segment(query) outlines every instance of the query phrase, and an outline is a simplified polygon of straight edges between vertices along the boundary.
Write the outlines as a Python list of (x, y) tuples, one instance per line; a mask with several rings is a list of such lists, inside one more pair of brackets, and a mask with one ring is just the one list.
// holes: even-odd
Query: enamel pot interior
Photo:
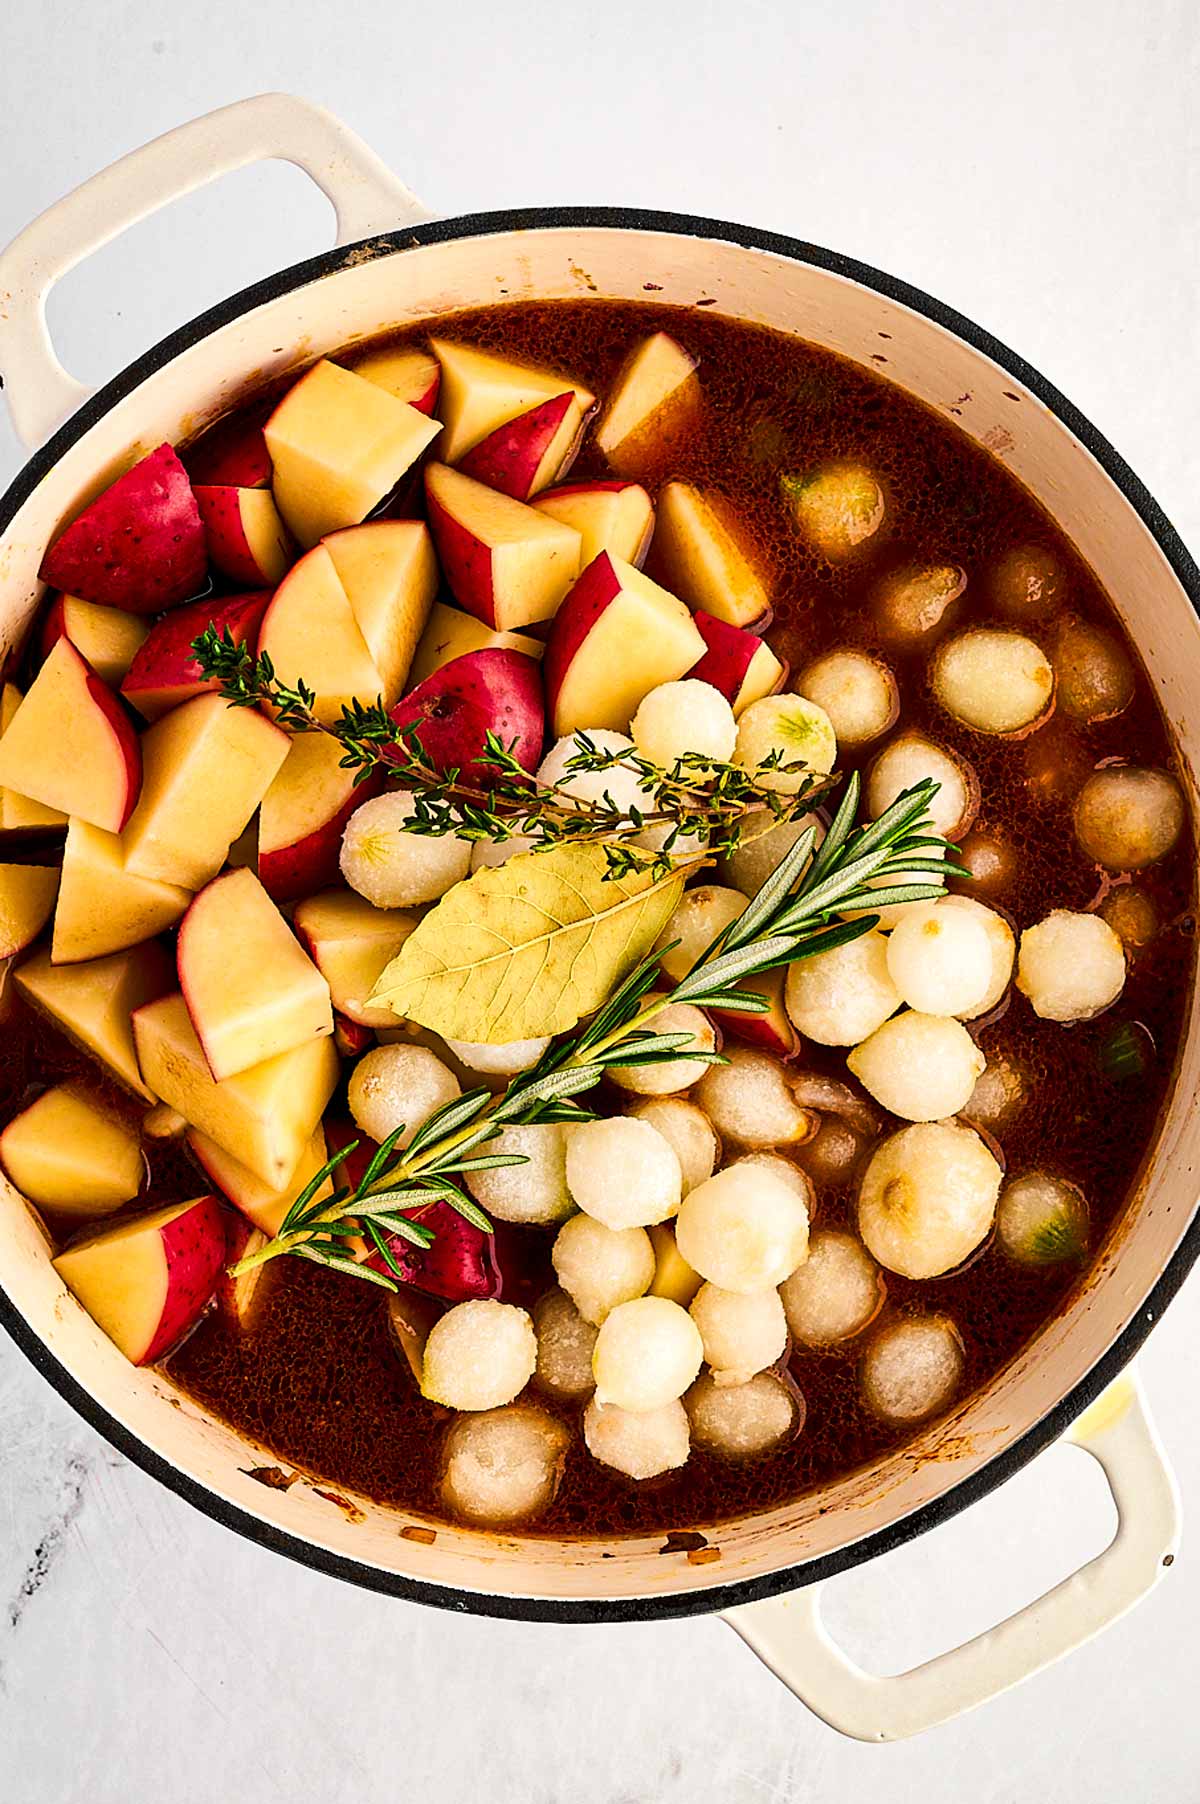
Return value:
[[(611, 297), (689, 307), (702, 300), (731, 316), (784, 329), (872, 367), (935, 407), (1005, 463), (1061, 524), (1109, 591), (1142, 655), (1174, 736), (1180, 774), (1195, 793), (1200, 655), (1196, 570), (1144, 491), (1112, 450), (1038, 377), (975, 328), (889, 279), (796, 244), (729, 227), (650, 216), (579, 213), (492, 217), (437, 224), (340, 251), (265, 283), (185, 329), (96, 397), (34, 462), (10, 495), (0, 557), (3, 585), (0, 644), (17, 642), (38, 600), (37, 563), (57, 529), (140, 451), (189, 437), (262, 383), (294, 366), (396, 326), (501, 299)], [(1080, 1295), (996, 1381), (907, 1448), (811, 1497), (712, 1530), (719, 1556), (699, 1565), (661, 1552), (662, 1538), (563, 1541), (447, 1529), (355, 1499), (333, 1502), (302, 1480), (279, 1492), (247, 1475), (264, 1457), (150, 1371), (134, 1371), (62, 1288), (36, 1221), (9, 1186), (0, 1191), (0, 1274), (5, 1322), (51, 1381), (117, 1445), (209, 1513), (268, 1544), (353, 1581), (455, 1607), (531, 1616), (609, 1618), (697, 1611), (782, 1590), (869, 1556), (980, 1494), (1048, 1441), (1132, 1352), (1193, 1258), (1200, 1113), (1190, 1106), (1200, 1078), (1196, 998), (1171, 1102), (1133, 1204)]]

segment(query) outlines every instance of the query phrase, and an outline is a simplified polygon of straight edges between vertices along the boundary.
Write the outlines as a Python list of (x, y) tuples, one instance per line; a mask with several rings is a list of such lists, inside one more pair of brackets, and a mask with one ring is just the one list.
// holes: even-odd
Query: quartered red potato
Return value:
[[(798, 340), (707, 315), (617, 303), (496, 307), (315, 365), (186, 446), (150, 445), (45, 548), (46, 604), (0, 699), (0, 959), (11, 962), (0, 1086), (0, 1165), (48, 1226), (65, 1286), (132, 1362), (152, 1365), (275, 1455), (352, 1492), (468, 1523), (611, 1534), (719, 1520), (814, 1489), (875, 1457), (991, 1379), (1062, 1305), (1120, 1215), (1155, 1129), (1178, 1046), (1193, 957), (1186, 807), (1149, 683), (1110, 603), (1071, 547), (1001, 466), (893, 385)], [(717, 961), (762, 944), (773, 921), (776, 953), (716, 981)], [(855, 812), (909, 862), (883, 865), (852, 832)], [(839, 890), (849, 843), (867, 860)]]

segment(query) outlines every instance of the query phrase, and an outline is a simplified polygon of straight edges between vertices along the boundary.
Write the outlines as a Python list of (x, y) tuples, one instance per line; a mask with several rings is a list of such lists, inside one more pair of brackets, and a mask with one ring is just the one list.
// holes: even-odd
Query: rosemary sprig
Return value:
[(381, 1237), (394, 1233), (418, 1245), (429, 1243), (430, 1230), (407, 1213), (442, 1200), (485, 1231), (488, 1220), (455, 1179), (488, 1165), (525, 1163), (522, 1156), (482, 1152), (507, 1123), (578, 1122), (595, 1117), (576, 1097), (595, 1087), (614, 1066), (657, 1063), (683, 1058), (722, 1063), (721, 1055), (686, 1050), (688, 1035), (652, 1032), (651, 1023), (672, 1003), (761, 1013), (766, 1000), (738, 986), (754, 975), (854, 940), (877, 922), (876, 913), (848, 922), (845, 913), (937, 897), (948, 874), (966, 874), (948, 860), (952, 847), (932, 833), (927, 808), (938, 785), (929, 780), (902, 794), (877, 820), (855, 828), (860, 779), (851, 775), (819, 851), (811, 827), (802, 834), (749, 905), (714, 941), (686, 977), (666, 993), (656, 992), (660, 954), (643, 960), (587, 1024), (549, 1048), (535, 1068), (514, 1078), (502, 1094), (476, 1088), (446, 1105), (425, 1121), (403, 1150), (401, 1126), (381, 1145), (356, 1185), (319, 1200), (316, 1193), (335, 1175), (357, 1143), (341, 1149), (299, 1194), (274, 1238), (234, 1268), (236, 1274), (284, 1254), (297, 1254), (394, 1289), (393, 1279), (354, 1262), (340, 1244), (351, 1235), (365, 1235), (379, 1251)]
[[(317, 719), (315, 692), (302, 681), (292, 686), (279, 680), (268, 653), (257, 654), (210, 625), (191, 645), (204, 677), (218, 682), (227, 701), (242, 708), (267, 702), (281, 724), (296, 732), (322, 731), (343, 746), (342, 765), (355, 771), (356, 785), (381, 770), (414, 794), (415, 807), (403, 830), (427, 836), (456, 835), (470, 840), (502, 842), (521, 835), (536, 850), (567, 842), (596, 841), (604, 845), (609, 877), (620, 877), (640, 869), (667, 876), (692, 845), (702, 844), (710, 857), (729, 854), (745, 839), (807, 812), (828, 793), (833, 781), (773, 753), (754, 770), (688, 753), (665, 768), (630, 750), (606, 750), (582, 730), (575, 735), (576, 750), (565, 767), (567, 776), (618, 771), (635, 775), (646, 803), (621, 806), (606, 787), (596, 798), (580, 797), (562, 782), (544, 783), (529, 775), (508, 747), (490, 732), (475, 770), (434, 768), (423, 753), (417, 724), (398, 726), (381, 701), (348, 703), (334, 724)], [(802, 777), (797, 794), (781, 794), (763, 779), (783, 773)], [(637, 842), (654, 830), (663, 843), (656, 849)]]

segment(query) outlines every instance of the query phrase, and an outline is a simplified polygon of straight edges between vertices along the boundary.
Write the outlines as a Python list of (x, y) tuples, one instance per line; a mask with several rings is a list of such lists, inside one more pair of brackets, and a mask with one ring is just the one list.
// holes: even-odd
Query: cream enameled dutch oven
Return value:
[[(1149, 494), (1103, 437), (1035, 371), (967, 319), (881, 272), (792, 239), (712, 220), (609, 209), (536, 209), (435, 221), (355, 136), (317, 106), (276, 94), (245, 101), (184, 126), (118, 162), (46, 212), (0, 257), (0, 369), (16, 430), (35, 453), (0, 505), (0, 653), (19, 642), (39, 598), (38, 561), (60, 526), (141, 451), (191, 436), (265, 380), (386, 330), (499, 298), (645, 297), (686, 308), (702, 300), (731, 316), (788, 331), (865, 364), (886, 338), (887, 375), (935, 408), (955, 396), (960, 428), (999, 457), (1058, 520), (1115, 599), (1157, 689), (1190, 787), (1200, 758), (1200, 573)], [(0, 1319), (37, 1368), (118, 1449), (217, 1521), (314, 1568), (385, 1593), (451, 1608), (540, 1621), (625, 1621), (719, 1611), (810, 1707), (842, 1731), (870, 1740), (906, 1736), (995, 1694), (1076, 1646), (1138, 1601), (1169, 1563), (1178, 1527), (1175, 1488), (1126, 1365), (1200, 1250), (1195, 1171), (1200, 1158), (1200, 1027), (1195, 996), (1181, 1069), (1135, 1200), (1084, 1291), (994, 1383), (905, 1449), (813, 1496), (724, 1525), (710, 1537), (720, 1556), (698, 1564), (662, 1551), (662, 1538), (558, 1541), (439, 1528), (429, 1545), (399, 1532), (415, 1520), (363, 1501), (356, 1521), (303, 1482), (278, 1492), (248, 1477), (254, 1450), (152, 1371), (133, 1369), (65, 1292), (35, 1221), (11, 1187), (0, 1184)], [(1114, 1495), (1121, 1526), (1106, 1552), (998, 1629), (907, 1674), (878, 1680), (852, 1665), (822, 1630), (817, 1582), (948, 1518), (1065, 1433), (1096, 1455)], [(92, 396), (66, 374), (51, 350), (43, 314), (48, 289), (74, 263), (153, 210), (226, 171), (272, 157), (303, 168), (336, 206), (339, 247), (258, 284), (180, 329)]]

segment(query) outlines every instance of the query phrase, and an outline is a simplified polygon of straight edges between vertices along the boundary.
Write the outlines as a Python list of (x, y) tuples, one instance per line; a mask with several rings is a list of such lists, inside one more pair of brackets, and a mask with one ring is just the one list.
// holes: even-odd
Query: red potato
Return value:
[(543, 665), (552, 732), (557, 737), (583, 729), (603, 727), (625, 732), (641, 700), (651, 689), (684, 676), (704, 653), (705, 643), (684, 604), (630, 565), (603, 552), (583, 572), (554, 620)]
[(702, 491), (687, 482), (667, 482), (659, 494), (656, 525), (651, 550), (651, 563), (656, 575), (693, 608), (702, 609), (733, 626), (744, 627), (763, 617), (771, 606), (769, 593), (741, 538), (739, 525), (722, 495)]
[(189, 889), (156, 879), (136, 876), (126, 871), (121, 837), (99, 830), (76, 818), (70, 821), (63, 856), (61, 882), (55, 911), (51, 955), (54, 964), (77, 963), (110, 955), (146, 941), (176, 924), (192, 900)]
[(690, 678), (707, 682), (720, 691), (730, 702), (736, 717), (755, 701), (778, 691), (787, 679), (788, 667), (778, 659), (766, 642), (755, 634), (698, 608), (692, 616), (707, 649), (699, 662), (687, 673)]
[(100, 679), (111, 686), (118, 686), (151, 629), (145, 620), (120, 609), (98, 605), (70, 595), (58, 595), (44, 617), (41, 638), (41, 653), (46, 656), (60, 637), (69, 639)]
[(69, 525), (47, 551), (39, 573), (43, 581), (74, 596), (137, 614), (158, 614), (202, 590), (208, 578), (205, 537), (199, 510), (183, 465), (170, 444), (163, 444), (115, 481)]
[(131, 873), (198, 890), (220, 870), (232, 846), (247, 825), (287, 755), (290, 736), (255, 710), (230, 707), (219, 694), (202, 694), (169, 711), (143, 735), (144, 778), (140, 800), (124, 834), (125, 869)]
[(640, 568), (651, 541), (656, 514), (648, 492), (634, 481), (609, 480), (560, 485), (540, 495), (533, 504), (538, 511), (577, 530), (581, 536), (581, 567), (585, 567), (604, 550)]
[(354, 358), (349, 365), (355, 374), (383, 388), (393, 396), (429, 416), (434, 415), (441, 379), (440, 367), (434, 355), (415, 347), (375, 350)]
[(213, 565), (229, 580), (245, 585), (273, 587), (279, 582), (297, 553), (281, 519), (271, 492), (261, 488), (208, 485), (198, 485), (194, 492), (204, 526), (209, 557)]
[[(294, 1200), (328, 1161), (323, 1128), (318, 1124), (302, 1151), (299, 1161), (280, 1185), (267, 1182), (206, 1135), (195, 1129), (189, 1129), (186, 1136), (188, 1147), (208, 1181), (238, 1210), (245, 1223), (269, 1236), (275, 1236)], [(327, 1179), (314, 1198), (331, 1194), (333, 1186)]]
[(257, 845), (257, 874), (266, 891), (276, 902), (295, 901), (335, 882), (343, 831), (352, 811), (381, 788), (377, 778), (355, 786), (355, 771), (342, 766), (343, 747), (329, 735), (314, 732), (296, 735), (283, 765), (264, 796), (259, 811)]
[(65, 1284), (92, 1318), (134, 1365), (150, 1365), (164, 1357), (194, 1326), (212, 1298), (226, 1257), (225, 1215), (215, 1197), (208, 1195), (165, 1207), (92, 1233), (70, 1246), (52, 1261)]
[(787, 1012), (784, 999), (785, 972), (781, 968), (741, 980), (736, 988), (761, 995), (769, 1002), (767, 1012), (755, 1014), (724, 1010), (710, 1010), (711, 1019), (725, 1037), (733, 1037), (748, 1045), (760, 1048), (783, 1060), (792, 1059), (800, 1049), (800, 1039)]
[(124, 952), (74, 965), (54, 966), (48, 953), (38, 953), (17, 967), (14, 980), (20, 993), (61, 1032), (95, 1058), (118, 1083), (149, 1103), (158, 1099), (141, 1074), (131, 1026), (131, 1013), (171, 989), (174, 974), (171, 960), (157, 941), (148, 941)]
[(178, 929), (177, 964), (181, 991), (212, 1076), (218, 1083), (334, 1031), (329, 987), (252, 871), (240, 868), (217, 876), (194, 899)]
[(278, 587), (261, 621), (257, 650), (270, 656), (278, 679), (286, 684), (304, 680), (316, 689), (315, 713), (322, 724), (334, 725), (348, 701), (375, 702), (384, 686), (326, 543), (320, 544), (298, 561)]
[(294, 924), (302, 944), (328, 983), (339, 1021), (362, 1030), (396, 1027), (396, 1015), (387, 1007), (371, 1006), (367, 1001), (379, 976), (417, 925), (420, 916), (407, 910), (378, 908), (351, 890), (336, 887), (308, 897), (295, 909)]
[(234, 1277), (231, 1268), (267, 1244), (267, 1236), (244, 1220), (231, 1215), (226, 1218), (225, 1266), (218, 1279), (215, 1293), (218, 1306), (242, 1331), (249, 1332), (255, 1326), (264, 1298), (263, 1281), (268, 1270), (264, 1263)]
[(147, 1084), (191, 1124), (276, 1189), (282, 1188), (299, 1162), (339, 1079), (339, 1063), (331, 1035), (315, 1038), (221, 1082), (214, 1081), (181, 994), (164, 996), (133, 1011), (132, 1026), (139, 1062)]
[(269, 418), (263, 431), (273, 464), (273, 494), (285, 524), (304, 548), (310, 548), (329, 533), (360, 523), (388, 497), (442, 429), (440, 424), (361, 376), (323, 359), (294, 384)]
[(415, 687), (443, 666), (468, 653), (488, 649), (507, 649), (540, 660), (544, 652), (544, 643), (530, 635), (493, 630), (474, 616), (435, 600), (413, 658), (408, 677), (410, 687)]
[(427, 467), (425, 483), (429, 522), (445, 578), (459, 604), (494, 629), (508, 630), (553, 617), (578, 572), (581, 540), (577, 531), (438, 462)]
[(138, 1196), (146, 1172), (137, 1133), (86, 1092), (74, 1085), (54, 1085), (10, 1120), (0, 1137), (0, 1162), (14, 1186), (35, 1205), (76, 1217), (107, 1215)]
[(468, 452), (510, 421), (571, 390), (582, 415), (592, 407), (594, 398), (591, 392), (557, 373), (517, 363), (495, 353), (447, 340), (432, 339), (429, 346), (438, 359), (442, 375), (438, 406), (445, 430), (438, 452), (445, 463), (458, 463)]
[(137, 734), (115, 695), (95, 674), (68, 639), (57, 640), (0, 740), (0, 786), (111, 832), (120, 832), (133, 812), (142, 784), (142, 759)]
[(464, 474), (518, 500), (528, 501), (567, 470), (582, 436), (586, 416), (573, 392), (569, 391), (541, 403), (499, 427), (464, 455), (458, 466)]
[(395, 701), (403, 690), (418, 641), (426, 624), (438, 588), (439, 574), (430, 533), (423, 521), (375, 521), (331, 535), (324, 543), (378, 675), (379, 691), (387, 704)]
[(221, 633), (228, 633), (236, 645), (254, 640), (272, 593), (267, 589), (219, 598), (205, 598), (172, 611), (154, 624), (134, 658), (121, 685), (121, 692), (148, 721), (157, 721), (164, 713), (195, 696), (220, 687), (216, 681), (204, 679), (192, 648), (194, 640), (211, 624)]
[(0, 864), (0, 959), (8, 959), (25, 950), (38, 936), (50, 918), (59, 884), (58, 868), (27, 864)]
[(263, 433), (263, 423), (270, 410), (269, 406), (258, 406), (248, 415), (241, 410), (222, 420), (205, 432), (200, 440), (182, 455), (192, 485), (226, 486), (265, 489), (271, 486), (272, 464)]
[(540, 761), (545, 729), (542, 687), (538, 662), (512, 650), (490, 649), (469, 653), (444, 665), (391, 709), (391, 718), (399, 728), (416, 728), (423, 757), (438, 770), (460, 769), (471, 779), (481, 781), (492, 768), (484, 755), (486, 734), (493, 733), (528, 772), (533, 773)]
[[(0, 786), (0, 835), (22, 838), (32, 832), (41, 832), (65, 826), (67, 818), (61, 811), (47, 807), (12, 789)], [(21, 692), (14, 683), (5, 683), (0, 691), (0, 740), (12, 722), (23, 700)]]
[(344, 1059), (356, 1059), (374, 1043), (374, 1035), (372, 1029), (353, 1021), (350, 1017), (335, 1010), (334, 1021), (334, 1040), (340, 1057)]
[(643, 340), (630, 352), (607, 399), (594, 433), (595, 445), (618, 471), (635, 466), (644, 447), (671, 435), (680, 423), (691, 417), (700, 402), (700, 388), (696, 362), (673, 337), (659, 331)]

